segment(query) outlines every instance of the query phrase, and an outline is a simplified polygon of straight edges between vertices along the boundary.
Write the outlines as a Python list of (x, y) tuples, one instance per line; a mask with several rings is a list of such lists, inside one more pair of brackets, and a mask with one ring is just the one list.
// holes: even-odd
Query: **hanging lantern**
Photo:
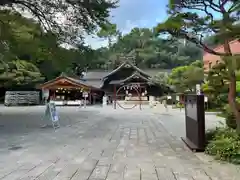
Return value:
[(142, 96), (145, 96), (145, 93), (142, 93)]
[(146, 89), (144, 93), (147, 94), (147, 90)]
[(128, 96), (128, 90), (127, 90), (125, 92)]

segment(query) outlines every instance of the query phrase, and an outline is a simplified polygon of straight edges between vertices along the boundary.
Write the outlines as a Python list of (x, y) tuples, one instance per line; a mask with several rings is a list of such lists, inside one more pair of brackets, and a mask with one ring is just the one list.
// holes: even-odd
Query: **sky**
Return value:
[[(158, 23), (163, 21), (167, 18), (166, 7), (168, 0), (120, 0), (119, 3), (119, 7), (116, 9), (112, 10), (111, 15), (111, 19), (109, 20), (113, 23), (117, 24), (118, 30), (119, 30), (124, 34), (130, 32), (132, 28), (137, 27), (146, 27), (150, 28), (154, 27)], [(96, 37), (88, 36), (86, 38), (86, 44), (88, 44), (93, 48), (95, 49), (107, 45), (107, 41)]]

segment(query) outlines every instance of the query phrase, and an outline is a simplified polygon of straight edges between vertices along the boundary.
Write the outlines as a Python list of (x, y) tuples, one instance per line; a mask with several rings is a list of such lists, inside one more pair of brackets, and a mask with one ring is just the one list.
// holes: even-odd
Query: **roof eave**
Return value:
[(145, 72), (134, 65), (130, 62), (129, 61), (125, 61), (125, 62), (121, 64), (118, 68), (115, 69), (107, 75), (108, 76), (103, 77), (103, 81), (107, 80), (105, 79), (107, 78), (118, 71), (124, 66), (127, 64), (134, 68), (135, 70), (149, 77), (152, 77), (150, 75)]

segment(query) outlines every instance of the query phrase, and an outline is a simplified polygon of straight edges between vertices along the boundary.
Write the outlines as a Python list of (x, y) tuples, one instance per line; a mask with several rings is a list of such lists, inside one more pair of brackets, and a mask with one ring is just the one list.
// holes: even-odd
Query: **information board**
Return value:
[(51, 124), (53, 127), (55, 129), (60, 127), (59, 118), (56, 108), (56, 105), (53, 103), (47, 103), (45, 113), (44, 119), (45, 121), (46, 122), (44, 127), (45, 127)]
[(88, 97), (88, 92), (84, 92), (82, 93), (83, 97)]
[(185, 103), (185, 105), (186, 115), (196, 121), (197, 121), (197, 106), (196, 102), (197, 104), (196, 100), (192, 100), (192, 102), (190, 101)]
[(184, 96), (185, 102), (185, 119), (186, 133), (186, 137), (181, 138), (188, 146), (191, 150), (196, 151), (204, 151), (205, 147), (205, 120), (204, 101), (204, 95), (188, 94)]

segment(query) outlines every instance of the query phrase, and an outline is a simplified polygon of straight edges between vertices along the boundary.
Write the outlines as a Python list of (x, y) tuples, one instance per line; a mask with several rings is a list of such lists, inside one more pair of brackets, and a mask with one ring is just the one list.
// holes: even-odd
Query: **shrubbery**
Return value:
[(176, 108), (184, 108), (184, 104), (179, 102), (176, 104)]
[(231, 109), (229, 105), (227, 104), (224, 109), (224, 112), (226, 120), (226, 124), (229, 128), (236, 129), (237, 126), (235, 116)]
[(216, 156), (215, 157), (216, 159), (221, 160), (228, 161), (234, 163), (240, 164), (240, 137), (236, 132), (234, 129), (226, 128), (217, 128), (216, 130), (212, 130), (206, 133), (206, 138), (208, 142), (205, 152), (210, 155)]

